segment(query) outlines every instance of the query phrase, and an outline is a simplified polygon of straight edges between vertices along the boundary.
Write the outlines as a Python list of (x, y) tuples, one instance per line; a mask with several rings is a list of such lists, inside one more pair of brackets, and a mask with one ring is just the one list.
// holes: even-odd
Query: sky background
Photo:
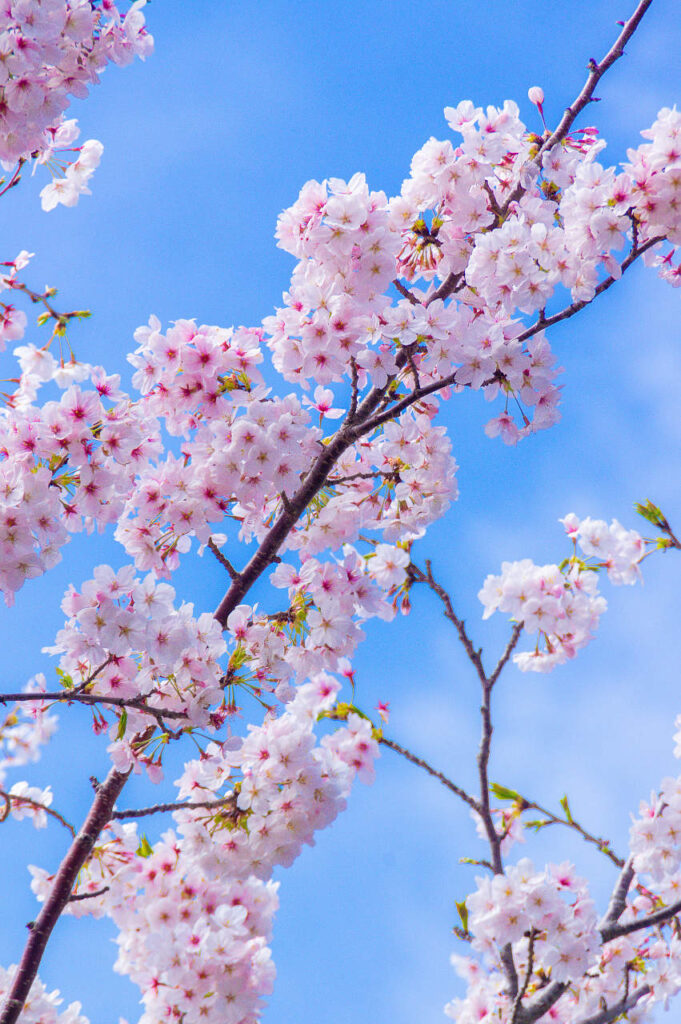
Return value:
[[(308, 179), (365, 173), (372, 188), (398, 193), (413, 154), (430, 136), (448, 137), (442, 109), (468, 97), (481, 106), (515, 98), (529, 127), (541, 128), (526, 89), (542, 85), (547, 119), (554, 124), (583, 85), (588, 58), (604, 56), (634, 0), (577, 0), (573, 3), (488, 0), (382, 0), (175, 4), (155, 0), (145, 9), (157, 52), (145, 63), (107, 71), (89, 99), (72, 107), (84, 134), (104, 143), (103, 161), (79, 207), (42, 214), (37, 196), (46, 179), (42, 170), (3, 199), (3, 260), (24, 249), (37, 253), (26, 281), (58, 286), (61, 308), (91, 308), (94, 317), (70, 333), (77, 354), (128, 378), (133, 330), (153, 313), (164, 323), (193, 316), (200, 324), (256, 325), (281, 302), (294, 262), (273, 243), (276, 219)], [(485, 577), (507, 559), (559, 562), (568, 552), (558, 518), (570, 511), (636, 525), (632, 502), (650, 497), (681, 527), (679, 294), (638, 265), (590, 309), (553, 329), (549, 337), (565, 372), (561, 423), (511, 449), (484, 436), (483, 425), (496, 412), (478, 394), (457, 396), (446, 411), (459, 471), (460, 500), (414, 549), (417, 562), (428, 558), (493, 665), (511, 628), (497, 616), (484, 624), (476, 595)], [(354, 790), (348, 811), (281, 878), (273, 951), (279, 978), (263, 1019), (268, 1024), (437, 1024), (444, 1003), (463, 990), (447, 959), (461, 948), (450, 931), (457, 921), (454, 903), (473, 888), (475, 869), (458, 864), (461, 856), (485, 856), (466, 811), (436, 782), (383, 749), (375, 785)], [(577, 818), (624, 851), (631, 813), (665, 775), (679, 773), (672, 752), (675, 714), (681, 712), (678, 554), (647, 561), (644, 587), (603, 588), (610, 605), (595, 641), (571, 664), (543, 677), (507, 670), (496, 693), (492, 778), (554, 808), (567, 791)], [(415, 589), (411, 616), (391, 624), (371, 623), (356, 659), (358, 704), (368, 710), (387, 699), (393, 712), (387, 733), (463, 784), (473, 786), (479, 698), (472, 672), (433, 596)], [(675, 0), (656, 0), (623, 59), (606, 77), (580, 125), (598, 124), (609, 145), (602, 162), (622, 160), (661, 107), (681, 100), (681, 20)], [(70, 582), (81, 583), (101, 561), (121, 565), (123, 553), (107, 538), (74, 538), (58, 568), (19, 593), (15, 608), (3, 611), (4, 688), (14, 691), (37, 671), (54, 671), (41, 649), (63, 624), (58, 602)], [(93, 1024), (137, 1019), (137, 988), (111, 974), (113, 930), (104, 922), (63, 920), (58, 926), (40, 972), (47, 986), (61, 988), (66, 1003), (78, 998)], [(17, 961), (34, 908), (25, 863), (55, 868), (65, 848), (65, 835), (54, 822), (42, 833), (23, 823), (6, 823), (2, 835), (0, 964)], [(85, 711), (61, 716), (60, 737), (27, 778), (55, 789), (55, 806), (78, 819), (90, 803), (89, 775), (106, 773), (105, 745), (93, 737)], [(591, 880), (602, 909), (615, 876), (611, 864), (563, 833), (549, 831), (517, 851), (539, 862), (572, 859)], [(213, 564), (178, 573), (175, 587), (200, 610), (213, 608), (226, 584)], [(149, 801), (135, 780), (125, 790), (128, 807)], [(169, 821), (148, 828), (152, 839)]]

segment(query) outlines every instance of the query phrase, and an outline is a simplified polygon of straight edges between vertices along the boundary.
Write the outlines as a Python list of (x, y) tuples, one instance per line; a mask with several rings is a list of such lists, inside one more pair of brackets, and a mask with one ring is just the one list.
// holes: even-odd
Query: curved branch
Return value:
[(623, 923), (613, 923), (601, 928), (600, 933), (604, 942), (623, 935), (627, 935), (645, 928), (666, 923), (681, 912), (681, 899), (650, 915)]
[[(71, 832), (72, 836), (75, 836), (75, 829), (73, 825), (59, 813), (48, 806), (30, 798), (16, 794), (0, 789), (0, 796), (5, 802), (6, 806), (11, 805), (12, 801), (21, 804), (26, 804), (49, 815), (59, 822)], [(0, 821), (4, 821), (10, 812), (9, 810), (0, 817)]]
[(22, 958), (13, 980), (7, 999), (0, 1015), (0, 1024), (16, 1024), (21, 1013), (36, 975), (48, 940), (71, 895), (78, 874), (91, 852), (100, 833), (110, 819), (113, 807), (129, 776), (129, 772), (121, 773), (112, 768), (103, 784), (98, 787), (94, 800), (81, 830), (74, 839), (56, 874), (49, 894), (36, 921), (32, 923)]

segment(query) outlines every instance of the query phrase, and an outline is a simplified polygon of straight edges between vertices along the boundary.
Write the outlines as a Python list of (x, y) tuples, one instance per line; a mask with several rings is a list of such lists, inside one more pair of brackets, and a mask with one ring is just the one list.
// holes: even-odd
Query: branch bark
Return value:
[(129, 772), (125, 774), (111, 769), (104, 783), (98, 787), (94, 800), (82, 828), (75, 838), (55, 877), (51, 890), (36, 921), (31, 925), (28, 939), (4, 1007), (0, 1015), (0, 1024), (16, 1024), (34, 981), (48, 940), (71, 895), (78, 873), (89, 856), (100, 833), (111, 818), (113, 807), (129, 776)]

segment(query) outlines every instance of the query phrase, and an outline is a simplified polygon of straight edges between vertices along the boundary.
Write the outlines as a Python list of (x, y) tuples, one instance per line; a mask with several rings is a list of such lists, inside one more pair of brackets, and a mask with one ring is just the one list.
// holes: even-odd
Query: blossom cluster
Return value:
[(478, 879), (478, 890), (466, 898), (469, 915), (469, 925), (475, 950), (489, 953), (498, 952), (508, 943), (523, 943), (528, 934), (534, 934), (533, 949), (534, 963), (537, 971), (543, 971), (554, 980), (567, 981), (582, 975), (595, 964), (599, 946), (596, 911), (585, 881), (576, 877), (568, 864), (550, 866), (539, 872), (528, 859), (524, 859), (504, 873), (489, 879)]
[[(228, 744), (212, 743), (201, 758), (188, 762), (178, 782), (181, 797), (189, 797), (186, 808), (174, 812), (178, 833), (168, 831), (154, 847), (138, 837), (136, 826), (112, 824), (79, 877), (78, 894), (92, 896), (67, 905), (70, 914), (108, 914), (119, 928), (117, 968), (140, 986), (145, 1009), (139, 1024), (177, 1017), (192, 1022), (239, 1024), (255, 1019), (263, 997), (270, 991), (274, 976), (268, 944), (278, 902), (272, 872), (276, 865), (290, 866), (305, 844), (314, 845), (314, 832), (329, 825), (345, 805), (354, 777), (371, 782), (378, 748), (368, 721), (351, 712), (343, 725), (317, 742), (313, 731), (319, 716), (331, 711), (341, 685), (326, 673), (301, 686), (281, 717), (267, 716), (261, 726), (251, 726), (246, 737)], [(43, 870), (32, 868), (34, 890), (41, 900), (49, 892), (50, 876)], [(191, 804), (208, 801), (214, 807), (191, 809)]]
[[(175, 812), (175, 827), (153, 845), (131, 825), (109, 824), (83, 869), (67, 912), (109, 915), (119, 928), (117, 969), (139, 984), (145, 1009), (140, 1024), (171, 1020), (254, 1024), (274, 978), (268, 942), (278, 899), (271, 872), (292, 862), (342, 810), (355, 777), (371, 782), (378, 741), (368, 720), (338, 700), (341, 685), (331, 673), (354, 679), (351, 662), (366, 618), (393, 616), (389, 598), (408, 581), (409, 548), (457, 497), (456, 464), (441, 416), (441, 402), (471, 388), (498, 406), (485, 431), (511, 444), (558, 420), (558, 369), (545, 334), (547, 303), (566, 289), (573, 303), (584, 303), (644, 251), (672, 284), (680, 283), (672, 262), (679, 239), (681, 115), (665, 109), (620, 172), (595, 161), (604, 145), (590, 129), (551, 145), (526, 129), (513, 102), (483, 110), (466, 101), (445, 114), (462, 143), (432, 139), (417, 153), (398, 197), (371, 190), (363, 175), (308, 182), (277, 224), (278, 244), (298, 260), (280, 308), (255, 327), (202, 326), (180, 319), (164, 331), (156, 316), (135, 333), (133, 398), (103, 368), (61, 359), (32, 343), (15, 347), (21, 376), (0, 417), (0, 587), (8, 604), (23, 583), (53, 567), (72, 531), (112, 528), (130, 564), (98, 567), (61, 605), (68, 620), (55, 641), (65, 698), (94, 702), (94, 728), (109, 733), (111, 759), (119, 773), (145, 768), (159, 782), (162, 752), (188, 732), (201, 747), (178, 781), (188, 806)], [(555, 1023), (581, 1019), (616, 999), (633, 945), (602, 946), (587, 886), (565, 864), (538, 871), (526, 861), (487, 882), (468, 901), (472, 942), (493, 970), (479, 974), (471, 960), (462, 968), (476, 979), (466, 1001), (449, 1009), (462, 1024), (492, 1015), (505, 1022), (516, 1016), (498, 969), (507, 943), (534, 991), (550, 980), (572, 984), (550, 1010)], [(70, 95), (82, 95), (104, 65), (150, 52), (139, 0), (121, 17), (112, 1), (15, 0), (3, 8), (5, 56), (0, 55), (7, 128), (0, 127), (0, 158), (22, 161), (35, 152), (46, 163), (75, 141), (76, 127), (62, 117)], [(538, 637), (536, 650), (514, 656), (522, 668), (548, 670), (587, 644), (605, 607), (596, 572), (604, 568), (614, 583), (634, 583), (645, 544), (636, 532), (571, 515), (562, 520), (575, 552), (559, 566), (508, 562), (480, 591), (486, 617), (499, 609)], [(230, 576), (229, 589), (215, 614), (177, 603), (169, 580), (197, 541)], [(44, 206), (76, 202), (99, 159), (101, 147), (91, 140), (43, 196)], [(248, 590), (274, 564), (269, 583), (288, 594), (286, 607), (271, 612), (254, 605)], [(31, 808), (38, 825), (52, 794), (17, 783), (9, 806), (15, 816)], [(21, 309), (1, 305), (0, 343), (21, 341), (28, 322)], [(266, 352), (292, 393), (279, 398), (262, 370)], [(28, 254), (19, 255), (0, 284), (18, 293)], [(230, 733), (243, 701), (260, 718), (239, 737)], [(8, 722), (6, 740), (34, 752), (41, 728), (26, 737)], [(34, 867), (33, 889), (44, 900), (54, 877)], [(665, 964), (677, 954), (665, 943), (644, 954)]]
[[(514, 654), (514, 661), (521, 670), (547, 672), (571, 658), (590, 641), (607, 604), (598, 589), (598, 569), (605, 569), (613, 584), (632, 584), (640, 578), (639, 563), (645, 553), (645, 541), (635, 530), (626, 530), (616, 519), (608, 526), (603, 520), (582, 519), (570, 514), (561, 520), (569, 538), (573, 540), (575, 553), (561, 564), (537, 566), (529, 559), (503, 563), (501, 575), (488, 575), (478, 596), (485, 608), (484, 619), (498, 610), (507, 613), (529, 633), (537, 633), (535, 650)], [(576, 554), (578, 546), (583, 556)]]
[[(87, 181), (99, 161), (101, 143), (91, 139), (79, 150), (72, 147), (78, 132), (75, 120), (65, 121), (63, 116), (71, 97), (84, 98), (108, 62), (126, 65), (136, 56), (147, 57), (153, 46), (153, 39), (146, 31), (142, 9), (146, 0), (135, 0), (125, 15), (121, 14), (112, 0), (92, 3), (81, 0), (15, 0), (4, 5), (0, 18), (0, 160), (6, 167), (33, 157), (53, 170), (54, 181), (41, 192), (43, 209), (50, 210), (59, 202), (73, 206), (81, 193), (87, 191)], [(70, 163), (73, 152), (80, 154), (75, 162)]]
[[(57, 727), (57, 716), (49, 711), (49, 706), (37, 696), (35, 701), (18, 704), (6, 714), (4, 720), (0, 724), (0, 785), (4, 784), (8, 770), (29, 763), (39, 761), (43, 746), (50, 740)], [(26, 692), (38, 694), (45, 691), (46, 681), (44, 675), (40, 673), (29, 681), (24, 688)]]
[[(514, 1018), (514, 999), (510, 996), (502, 959), (502, 950), (510, 948), (519, 977), (527, 979), (526, 991), (530, 1006), (551, 984), (558, 984), (555, 1001), (538, 1019), (557, 1024), (577, 1024), (610, 1010), (614, 1015), (621, 1004), (624, 978), (628, 1020), (643, 1021), (656, 1003), (664, 1003), (681, 989), (681, 944), (675, 934), (658, 932), (654, 938), (643, 930), (603, 940), (594, 905), (584, 880), (579, 878), (571, 864), (549, 865), (541, 871), (525, 858), (491, 879), (478, 880), (478, 890), (466, 898), (472, 947), (482, 958), (452, 955), (452, 964), (469, 987), (464, 998), (451, 1000), (444, 1011), (459, 1024), (475, 1024), (486, 1017), (509, 1024)], [(624, 924), (651, 912), (656, 905), (654, 896), (639, 885), (628, 898), (621, 918)]]
[[(222, 671), (219, 660), (227, 648), (219, 624), (207, 611), (194, 618), (192, 605), (185, 603), (175, 609), (175, 591), (168, 583), (159, 582), (151, 573), (142, 580), (135, 576), (133, 567), (128, 566), (115, 573), (109, 566), (100, 566), (78, 592), (71, 586), (61, 604), (68, 619), (50, 651), (61, 654), (60, 667), (63, 679), (103, 698), (148, 698), (146, 705), (156, 709), (161, 720), (164, 712), (181, 713), (191, 724), (207, 724), (210, 720), (210, 708), (222, 700)], [(129, 742), (138, 730), (143, 731), (149, 720), (132, 705), (119, 725), (118, 737), (110, 749), (118, 770), (125, 771), (134, 765), (139, 747)], [(122, 740), (127, 728), (129, 732), (128, 742)]]

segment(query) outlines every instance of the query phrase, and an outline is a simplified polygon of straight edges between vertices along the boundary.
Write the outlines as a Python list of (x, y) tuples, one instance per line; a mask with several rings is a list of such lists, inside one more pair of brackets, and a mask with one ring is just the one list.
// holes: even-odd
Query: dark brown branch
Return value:
[(442, 773), (435, 769), (423, 759), (415, 755), (410, 751), (402, 746), (382, 735), (378, 742), (400, 754), (412, 763), (422, 768), (430, 775), (438, 780), (441, 784), (454, 793), (468, 805), (480, 814), (480, 807), (478, 801), (461, 788), (454, 783)]
[(450, 273), (440, 287), (430, 296), (425, 304), (427, 306), (439, 299), (444, 300), (459, 289), (464, 282), (464, 272)]
[[(357, 408), (352, 424), (346, 421), (322, 449), (296, 492), (287, 499), (288, 505), (281, 510), (258, 549), (225, 594), (213, 614), (224, 629), (228, 617), (266, 568), (275, 561), (279, 549), (306, 508), (326, 482), (338, 460), (355, 442), (424, 397), (446, 387), (455, 381), (455, 373), (447, 377), (414, 391), (382, 413), (373, 415), (386, 398), (394, 376), (382, 387), (374, 387)], [(403, 369), (407, 361), (405, 353), (400, 351), (397, 358), (398, 369)]]
[(211, 551), (218, 561), (226, 570), (232, 580), (238, 579), (239, 575), (238, 572), (227, 558), (219, 549), (211, 537), (208, 542), (207, 546)]
[(236, 794), (232, 792), (224, 798), (216, 800), (199, 802), (184, 802), (162, 803), (145, 808), (119, 811), (112, 811), (111, 820), (122, 820), (132, 818), (138, 818), (158, 813), (164, 813), (178, 810), (211, 809), (219, 809), (233, 804), (232, 810), (236, 812), (235, 802)]
[(48, 940), (71, 895), (77, 876), (91, 852), (100, 833), (110, 819), (113, 807), (128, 778), (129, 773), (121, 773), (112, 768), (105, 781), (98, 789), (82, 828), (74, 839), (68, 852), (62, 862), (38, 917), (31, 927), (24, 951), (5, 1004), (0, 1014), (0, 1024), (16, 1024), (21, 1013), (36, 975)]
[(350, 360), (351, 378), (351, 400), (347, 415), (346, 422), (351, 425), (354, 421), (356, 413), (359, 399), (359, 379), (356, 359), (353, 355)]

